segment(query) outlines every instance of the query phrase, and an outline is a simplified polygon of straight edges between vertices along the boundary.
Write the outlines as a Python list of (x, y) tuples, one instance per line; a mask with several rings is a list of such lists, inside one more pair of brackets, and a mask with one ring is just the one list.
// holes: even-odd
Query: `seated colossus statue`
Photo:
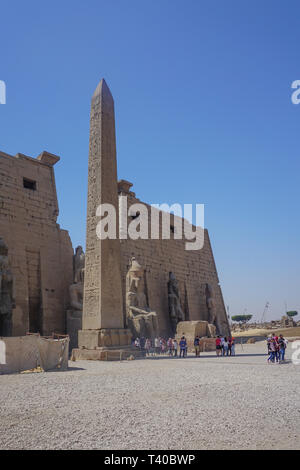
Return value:
[(158, 333), (158, 321), (156, 312), (151, 311), (148, 304), (146, 295), (145, 274), (143, 269), (134, 257), (131, 260), (131, 264), (126, 277), (126, 314), (127, 324), (131, 331), (134, 338), (141, 337), (154, 338)]

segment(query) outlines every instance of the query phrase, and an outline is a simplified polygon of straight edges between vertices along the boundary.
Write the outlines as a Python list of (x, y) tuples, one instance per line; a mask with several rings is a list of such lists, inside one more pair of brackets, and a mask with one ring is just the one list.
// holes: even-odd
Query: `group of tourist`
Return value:
[(285, 361), (285, 353), (288, 342), (283, 336), (281, 333), (278, 338), (274, 333), (267, 338), (268, 357), (267, 362), (270, 363), (280, 363)]
[(235, 356), (235, 338), (231, 337), (219, 336), (217, 336), (216, 341), (216, 352), (217, 356)]
[[(170, 357), (177, 357), (182, 358), (187, 357), (188, 345), (185, 336), (182, 336), (179, 341), (173, 338), (166, 339), (162, 337), (156, 337), (152, 340), (149, 338), (140, 337), (133, 340), (133, 345), (137, 348), (141, 349), (142, 354), (149, 356), (167, 355)], [(268, 363), (279, 363), (285, 361), (285, 353), (288, 342), (281, 333), (278, 337), (274, 334), (269, 336), (267, 340), (268, 354)], [(218, 357), (223, 356), (235, 356), (235, 337), (217, 336), (215, 341), (216, 347), (216, 354)], [(200, 356), (200, 337), (197, 335), (194, 340), (194, 350), (196, 358)]]
[[(154, 356), (166, 354), (171, 357), (178, 357), (182, 358), (187, 357), (188, 345), (185, 336), (182, 336), (179, 341), (173, 338), (166, 339), (162, 337), (156, 337), (152, 340), (144, 337), (137, 338), (133, 341), (133, 345), (137, 348), (141, 349), (142, 353), (147, 356)], [(217, 356), (235, 356), (235, 339), (232, 337), (217, 336), (216, 341), (216, 352)], [(194, 349), (196, 358), (200, 356), (200, 338), (197, 334), (194, 340)]]
[(134, 340), (134, 346), (138, 348), (147, 356), (154, 356), (166, 354), (176, 357), (178, 356), (178, 350), (179, 346), (177, 340), (170, 338), (167, 340), (162, 337), (156, 337), (152, 340), (148, 338), (141, 337)]

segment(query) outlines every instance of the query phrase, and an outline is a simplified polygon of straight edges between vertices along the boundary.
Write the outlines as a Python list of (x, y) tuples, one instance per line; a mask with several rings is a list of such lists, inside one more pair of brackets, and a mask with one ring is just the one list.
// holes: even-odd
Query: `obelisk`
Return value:
[[(84, 289), (82, 329), (79, 333), (78, 338), (79, 349), (73, 351), (73, 357), (84, 359), (109, 359), (107, 352), (125, 348), (129, 346), (131, 337), (129, 330), (124, 329), (123, 302), (122, 294), (121, 271), (120, 241), (118, 237), (118, 198), (116, 148), (114, 106), (114, 101), (110, 91), (104, 79), (102, 79), (95, 90), (91, 104), (88, 176), (88, 192)], [(96, 229), (100, 219), (97, 209), (104, 204), (109, 204), (115, 208), (117, 230), (115, 239), (110, 238), (102, 239), (97, 236)]]

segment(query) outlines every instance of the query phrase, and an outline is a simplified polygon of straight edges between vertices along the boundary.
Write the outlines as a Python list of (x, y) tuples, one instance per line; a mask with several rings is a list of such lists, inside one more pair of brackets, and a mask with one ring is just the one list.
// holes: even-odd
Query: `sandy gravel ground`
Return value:
[(217, 449), (300, 449), (300, 365), (296, 366), (289, 361), (292, 351), (289, 344), (287, 355), (288, 363), (279, 365), (266, 363), (265, 342), (252, 345), (237, 346), (237, 357), (216, 358), (213, 353), (206, 353), (199, 359), (192, 356), (185, 359), (163, 358), (110, 363), (82, 361), (70, 364), (69, 371), (0, 376), (0, 449)]

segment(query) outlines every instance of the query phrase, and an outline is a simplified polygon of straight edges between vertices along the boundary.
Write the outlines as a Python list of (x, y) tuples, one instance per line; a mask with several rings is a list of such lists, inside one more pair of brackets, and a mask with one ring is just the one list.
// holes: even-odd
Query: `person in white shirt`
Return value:
[(148, 337), (145, 342), (145, 348), (147, 357), (148, 356), (150, 356), (151, 342), (151, 341)]
[(224, 354), (224, 337), (222, 336), (220, 336), (221, 344), (220, 342), (222, 353), (223, 356)]
[(156, 354), (160, 354), (160, 342), (159, 338), (156, 337), (154, 341), (155, 351)]
[(177, 341), (175, 338), (173, 341), (174, 357), (177, 357), (178, 345)]
[(226, 337), (224, 338), (223, 347), (223, 356), (226, 356), (224, 355), (228, 356), (228, 350), (229, 352), (228, 346), (228, 342)]

